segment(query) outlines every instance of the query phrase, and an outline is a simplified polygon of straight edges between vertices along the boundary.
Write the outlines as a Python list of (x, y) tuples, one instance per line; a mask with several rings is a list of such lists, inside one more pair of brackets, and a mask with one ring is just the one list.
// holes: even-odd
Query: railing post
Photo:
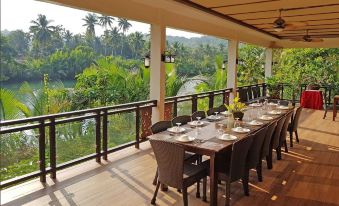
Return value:
[(100, 163), (101, 161), (101, 157), (100, 159), (101, 153), (101, 124), (100, 111), (98, 111), (97, 114), (96, 118), (95, 116), (96, 126), (96, 162)]
[(42, 182), (46, 182), (46, 171), (45, 154), (45, 124), (44, 120), (40, 120), (39, 133), (39, 168), (41, 173), (43, 173), (40, 176), (40, 181)]
[(136, 113), (136, 123), (135, 121), (136, 125), (136, 139), (135, 148), (139, 149), (140, 147), (140, 109), (138, 104), (135, 111)]
[(262, 88), (263, 90), (262, 95), (265, 97), (267, 93), (267, 87), (266, 83), (264, 83), (262, 84)]
[(177, 104), (177, 98), (174, 99), (173, 112), (173, 118), (176, 117), (177, 117), (177, 106), (178, 102)]
[(284, 97), (284, 84), (281, 84), (282, 91), (281, 92), (281, 98), (283, 101)]
[(214, 94), (215, 93), (211, 92), (209, 94), (209, 108), (213, 108), (214, 104)]
[(108, 117), (107, 110), (104, 110), (103, 119), (103, 140), (102, 144), (103, 152), (103, 159), (106, 160), (107, 160), (108, 141)]
[(192, 113), (196, 112), (197, 110), (197, 95), (192, 95)]
[(51, 171), (50, 175), (52, 179), (55, 179), (56, 177), (56, 139), (55, 118), (51, 118), (50, 121), (49, 133), (50, 151), (50, 163)]

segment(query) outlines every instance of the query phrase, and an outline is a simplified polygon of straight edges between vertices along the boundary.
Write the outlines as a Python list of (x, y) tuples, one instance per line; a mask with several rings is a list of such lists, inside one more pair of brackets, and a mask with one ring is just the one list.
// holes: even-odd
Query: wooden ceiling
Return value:
[[(220, 17), (244, 26), (280, 39), (288, 39), (301, 37), (305, 35), (307, 29), (309, 36), (317, 38), (339, 38), (339, 0), (177, 0), (177, 2), (183, 3), (206, 12)], [(273, 23), (279, 16), (279, 10), (282, 9), (281, 17), (288, 23), (297, 22), (302, 22), (306, 25), (296, 28), (288, 28), (280, 32), (275, 31), (273, 27)]]

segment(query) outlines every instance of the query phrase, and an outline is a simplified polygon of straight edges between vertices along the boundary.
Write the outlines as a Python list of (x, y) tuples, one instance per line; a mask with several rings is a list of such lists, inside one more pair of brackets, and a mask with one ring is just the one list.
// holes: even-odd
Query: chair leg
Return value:
[(244, 175), (242, 179), (243, 188), (244, 190), (244, 194), (247, 196), (249, 196), (249, 184), (248, 186), (249, 178), (249, 169), (246, 169)]
[(291, 131), (289, 131), (290, 137), (290, 147), (293, 147), (293, 132)]
[(266, 157), (267, 168), (270, 169), (274, 168), (273, 167), (272, 160), (272, 148), (270, 148), (269, 151), (269, 153)]
[(326, 109), (323, 117), (324, 120), (326, 117), (327, 111)]
[(205, 201), (206, 203), (207, 199), (207, 195), (206, 197), (207, 189), (207, 177), (204, 177), (203, 180), (203, 199), (202, 197), (203, 201)]
[(197, 183), (197, 189), (196, 194), (196, 198), (200, 198), (200, 179)]
[(158, 181), (156, 187), (156, 191), (155, 189), (154, 195), (151, 201), (151, 204), (154, 205), (155, 205), (156, 201), (156, 197), (160, 186), (160, 181)]
[(296, 141), (299, 143), (298, 131), (296, 129), (295, 133), (296, 137)]
[(261, 182), (263, 181), (262, 172), (262, 160), (260, 159), (256, 169), (258, 178), (258, 181)]
[(288, 153), (288, 150), (286, 138), (284, 142), (285, 152)]
[(231, 184), (230, 180), (226, 180), (226, 185), (225, 183), (226, 187), (226, 190), (225, 188), (226, 193), (226, 197), (225, 206), (229, 206), (230, 204), (230, 188)]
[(184, 206), (188, 206), (188, 199), (187, 192), (187, 188), (185, 188), (187, 187), (183, 188), (183, 194), (182, 192), (183, 198), (183, 200)]
[(157, 185), (158, 173), (158, 168), (157, 168), (155, 176), (153, 181), (153, 185)]
[(276, 150), (277, 156), (277, 160), (281, 160), (282, 159), (281, 156), (281, 148), (279, 145), (278, 148)]

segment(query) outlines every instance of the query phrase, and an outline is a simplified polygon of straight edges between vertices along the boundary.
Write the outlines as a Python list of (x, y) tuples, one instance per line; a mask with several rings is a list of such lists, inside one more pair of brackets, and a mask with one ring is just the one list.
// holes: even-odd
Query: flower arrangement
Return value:
[(235, 97), (232, 104), (228, 105), (226, 105), (227, 110), (230, 112), (232, 112), (234, 119), (239, 118), (237, 119), (242, 120), (243, 116), (244, 116), (244, 112), (243, 112), (246, 106), (245, 104), (239, 101), (240, 100), (238, 96), (236, 97)]
[(233, 103), (229, 105), (225, 105), (228, 111), (233, 113), (236, 112), (243, 112), (246, 106), (245, 104), (239, 101), (240, 100), (238, 96), (234, 98)]

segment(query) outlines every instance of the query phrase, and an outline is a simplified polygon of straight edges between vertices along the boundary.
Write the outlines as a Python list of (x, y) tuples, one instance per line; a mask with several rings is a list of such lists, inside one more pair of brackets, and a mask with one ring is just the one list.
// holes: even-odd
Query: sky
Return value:
[[(48, 20), (53, 20), (52, 25), (63, 25), (66, 29), (71, 31), (74, 34), (81, 33), (85, 33), (85, 27), (81, 26), (85, 23), (81, 20), (85, 17), (88, 12), (86, 11), (70, 8), (53, 4), (31, 0), (1, 0), (1, 30), (8, 30), (10, 31), (20, 29), (28, 33), (31, 20), (37, 19), (38, 14), (42, 14), (46, 15)], [(149, 33), (150, 25), (148, 24), (132, 21), (129, 22), (133, 25), (127, 33), (138, 31), (144, 33)], [(176, 36), (181, 36), (189, 38), (194, 37), (200, 37), (200, 34), (193, 33), (167, 28), (166, 33), (167, 35)], [(99, 35), (103, 34), (104, 27), (96, 26), (96, 34)], [(116, 22), (114, 25), (117, 26)]]

